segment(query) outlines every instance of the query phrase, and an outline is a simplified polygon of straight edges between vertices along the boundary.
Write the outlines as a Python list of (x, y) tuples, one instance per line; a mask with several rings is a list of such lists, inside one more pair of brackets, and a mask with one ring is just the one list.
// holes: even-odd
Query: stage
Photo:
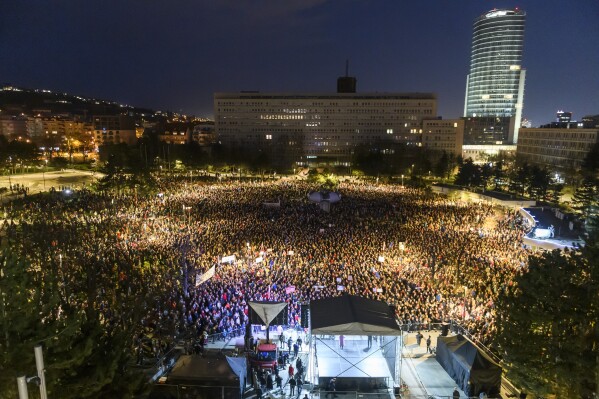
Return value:
[(340, 349), (339, 336), (315, 336), (316, 350), (316, 356), (318, 367), (318, 375), (321, 379), (340, 378), (376, 378), (389, 379), (389, 383), (392, 383), (392, 376), (379, 344), (379, 340), (372, 339), (372, 343), (369, 349), (367, 336), (348, 336), (344, 337), (344, 348)]

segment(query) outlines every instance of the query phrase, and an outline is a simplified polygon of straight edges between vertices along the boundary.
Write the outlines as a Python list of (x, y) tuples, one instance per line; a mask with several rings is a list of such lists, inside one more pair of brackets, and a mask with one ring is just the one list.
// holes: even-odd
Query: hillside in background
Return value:
[(48, 90), (36, 89), (28, 89), (11, 86), (4, 86), (0, 91), (0, 109), (4, 115), (18, 115), (22, 114), (29, 115), (58, 115), (62, 114), (77, 115), (86, 118), (92, 115), (109, 115), (128, 114), (132, 116), (144, 117), (146, 119), (159, 115), (166, 116), (171, 113), (162, 113), (146, 108), (141, 108), (123, 104), (112, 101), (90, 98), (64, 93), (53, 92)]

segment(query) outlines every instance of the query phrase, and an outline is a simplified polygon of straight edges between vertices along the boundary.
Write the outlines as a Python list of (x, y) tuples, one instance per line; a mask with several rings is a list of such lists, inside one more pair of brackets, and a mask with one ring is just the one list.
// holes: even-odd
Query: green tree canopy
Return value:
[(469, 158), (461, 165), (458, 173), (455, 180), (456, 184), (470, 187), (473, 186), (480, 186), (482, 182), (481, 170), (478, 166), (474, 164), (473, 159)]
[(572, 205), (575, 210), (584, 220), (597, 215), (597, 211), (599, 204), (599, 191), (598, 182), (594, 177), (587, 175), (584, 178), (580, 186), (576, 190), (572, 198)]
[(594, 233), (581, 250), (563, 251), (557, 250), (530, 258), (528, 270), (518, 277), (513, 287), (506, 287), (497, 304), (500, 327), (497, 342), (501, 348), (509, 377), (516, 383), (542, 395), (554, 393), (560, 398), (587, 398), (597, 391), (599, 374), (599, 271), (599, 248), (598, 235)]

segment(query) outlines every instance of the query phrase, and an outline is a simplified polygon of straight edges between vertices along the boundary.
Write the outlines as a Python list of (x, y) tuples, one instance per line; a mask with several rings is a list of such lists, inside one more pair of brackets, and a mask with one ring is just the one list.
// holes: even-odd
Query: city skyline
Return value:
[(345, 73), (345, 59), (350, 59), (350, 75), (358, 77), (357, 92), (435, 92), (438, 96), (438, 114), (448, 119), (462, 116), (474, 18), (494, 8), (522, 8), (527, 14), (523, 64), (527, 71), (523, 117), (538, 125), (553, 120), (558, 109), (572, 111), (575, 119), (599, 112), (599, 54), (593, 50), (599, 43), (599, 27), (593, 22), (599, 15), (599, 3), (590, 0), (578, 2), (576, 8), (565, 2), (501, 1), (490, 2), (464, 1), (458, 6), (439, 1), (430, 1), (423, 4), (384, 2), (373, 4), (362, 1), (341, 2), (322, 0), (277, 2), (273, 0), (262, 0), (251, 5), (225, 0), (215, 5), (205, 1), (174, 7), (164, 3), (141, 4), (137, 2), (89, 1), (82, 5), (73, 1), (64, 1), (59, 5), (33, 1), (34, 7), (17, 4), (3, 4), (0, 9), (0, 54), (5, 62), (0, 65), (0, 81), (18, 86), (41, 88), (112, 100), (132, 105), (213, 117), (213, 92), (256, 90), (263, 92), (334, 92), (337, 77)]

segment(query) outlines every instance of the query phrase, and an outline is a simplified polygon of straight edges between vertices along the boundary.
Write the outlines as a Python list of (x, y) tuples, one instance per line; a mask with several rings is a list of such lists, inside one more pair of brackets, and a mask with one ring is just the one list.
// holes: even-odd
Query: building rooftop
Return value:
[(355, 99), (422, 99), (433, 100), (437, 98), (436, 93), (271, 93), (249, 92), (223, 92), (214, 94), (214, 99), (237, 99), (241, 98), (246, 99), (344, 99), (348, 98)]

